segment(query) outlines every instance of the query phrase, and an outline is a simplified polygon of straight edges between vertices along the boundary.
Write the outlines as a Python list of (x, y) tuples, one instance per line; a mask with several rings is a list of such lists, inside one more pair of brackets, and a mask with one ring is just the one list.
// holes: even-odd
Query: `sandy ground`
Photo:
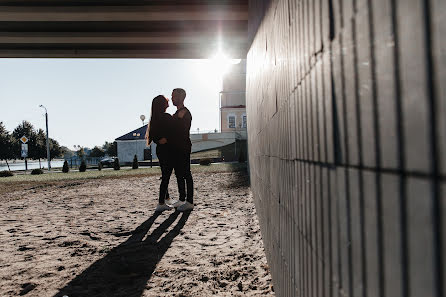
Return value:
[[(194, 211), (184, 214), (171, 210), (158, 215), (154, 213), (160, 176), (134, 177), (80, 181), (68, 181), (39, 185), (26, 185), (23, 190), (16, 186), (0, 196), (0, 208), (3, 214), (0, 218), (0, 296), (133, 296), (274, 296), (271, 280), (251, 193), (247, 185), (246, 176), (241, 173), (194, 174), (196, 193)], [(171, 180), (170, 191), (176, 196), (176, 180)]]

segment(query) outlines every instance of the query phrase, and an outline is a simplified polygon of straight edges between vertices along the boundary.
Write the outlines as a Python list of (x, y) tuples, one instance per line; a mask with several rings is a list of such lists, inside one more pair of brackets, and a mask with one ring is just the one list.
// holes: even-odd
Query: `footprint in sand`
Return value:
[(20, 293), (18, 294), (22, 296), (28, 293), (32, 290), (36, 288), (36, 285), (32, 283), (24, 283), (26, 284), (22, 284)]
[(18, 251), (22, 251), (33, 250), (36, 248), (25, 246), (19, 246)]

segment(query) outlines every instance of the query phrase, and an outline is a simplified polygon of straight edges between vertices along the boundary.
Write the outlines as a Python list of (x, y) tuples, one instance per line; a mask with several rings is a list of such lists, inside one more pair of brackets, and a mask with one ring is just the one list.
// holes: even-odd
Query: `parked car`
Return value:
[(115, 157), (106, 157), (102, 159), (101, 158), (100, 163), (101, 163), (103, 167), (113, 167), (115, 159), (117, 158)]

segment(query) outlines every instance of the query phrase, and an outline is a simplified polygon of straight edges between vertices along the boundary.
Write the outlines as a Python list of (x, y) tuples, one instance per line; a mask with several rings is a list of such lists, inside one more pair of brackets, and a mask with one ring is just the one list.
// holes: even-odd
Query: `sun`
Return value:
[(234, 65), (240, 63), (241, 59), (232, 59), (230, 58), (221, 51), (219, 51), (213, 56), (209, 59), (209, 62), (212, 68), (222, 76), (228, 72), (232, 65)]
[(198, 66), (195, 70), (195, 72), (198, 72), (198, 75), (207, 81), (212, 80), (222, 80), (223, 76), (230, 70), (231, 66), (240, 63), (241, 59), (231, 59), (221, 51), (220, 51), (211, 57), (212, 58), (202, 60), (196, 65)]

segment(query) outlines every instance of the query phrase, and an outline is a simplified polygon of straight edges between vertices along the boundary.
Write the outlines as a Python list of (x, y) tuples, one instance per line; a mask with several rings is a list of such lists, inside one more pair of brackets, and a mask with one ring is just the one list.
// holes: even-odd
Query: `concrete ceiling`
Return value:
[(248, 47), (248, 0), (193, 0), (135, 1), (95, 0), (91, 1), (37, 0), (0, 0), (0, 57), (31, 58), (191, 58), (208, 58), (217, 52), (220, 41), (223, 52), (233, 58), (245, 58)]

